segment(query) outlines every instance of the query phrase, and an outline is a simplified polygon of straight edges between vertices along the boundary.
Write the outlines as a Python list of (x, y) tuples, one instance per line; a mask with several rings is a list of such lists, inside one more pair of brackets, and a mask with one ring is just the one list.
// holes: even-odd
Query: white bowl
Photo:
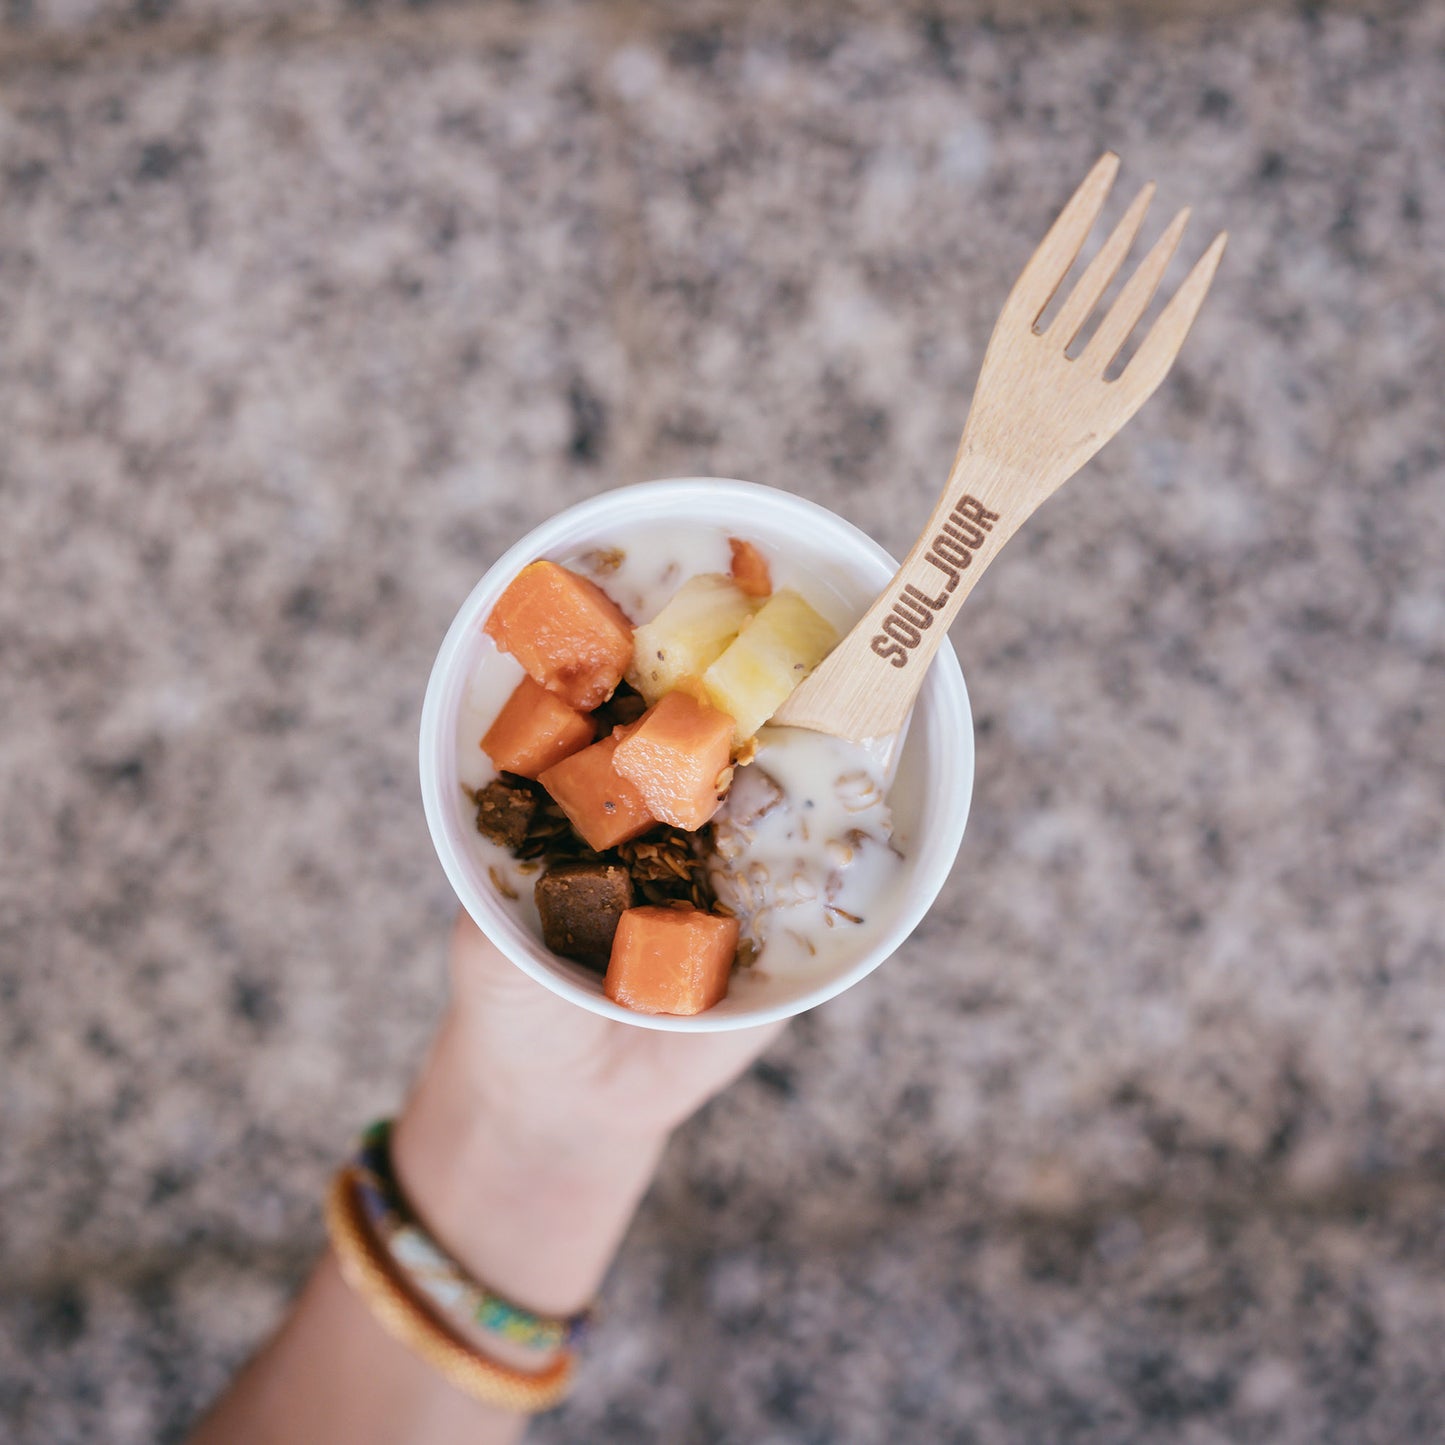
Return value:
[(420, 775), (426, 817), (442, 866), (466, 911), (514, 963), (553, 992), (595, 1013), (636, 1026), (678, 1032), (709, 1032), (753, 1026), (806, 1011), (860, 981), (894, 952), (921, 920), (950, 873), (966, 824), (973, 782), (974, 744), (969, 698), (955, 654), (945, 641), (922, 687), (889, 795), (897, 839), (906, 857), (901, 886), (881, 904), (882, 914), (866, 943), (852, 945), (840, 935), (836, 952), (806, 977), (736, 974), (728, 996), (707, 1012), (692, 1016), (651, 1015), (622, 1008), (605, 997), (599, 975), (546, 949), (530, 900), (506, 901), (489, 878), (487, 852), (459, 774), (457, 724), (475, 671), (486, 685), (495, 672), (499, 702), (521, 676), (514, 661), (498, 653), (481, 627), (502, 591), (524, 565), (542, 556), (560, 561), (625, 538), (629, 530), (667, 524), (715, 528), (770, 544), (857, 617), (895, 574), (897, 565), (885, 550), (852, 524), (800, 496), (742, 481), (696, 477), (647, 483), (612, 490), (555, 515), (508, 550), (479, 582), (457, 614), (442, 644), (428, 684), (420, 728)]

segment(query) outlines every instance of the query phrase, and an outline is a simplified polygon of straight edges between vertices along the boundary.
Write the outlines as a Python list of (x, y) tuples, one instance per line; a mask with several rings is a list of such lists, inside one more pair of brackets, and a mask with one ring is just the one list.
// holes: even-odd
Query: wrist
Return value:
[(529, 1309), (548, 1314), (570, 1314), (591, 1302), (654, 1171), (667, 1134), (612, 1132), (581, 1112), (529, 1110), (526, 1100), (480, 1086), (475, 1060), (456, 1016), (449, 1015), (392, 1135), (392, 1156), (398, 1182), (415, 1212), (443, 1248), (482, 1283)]

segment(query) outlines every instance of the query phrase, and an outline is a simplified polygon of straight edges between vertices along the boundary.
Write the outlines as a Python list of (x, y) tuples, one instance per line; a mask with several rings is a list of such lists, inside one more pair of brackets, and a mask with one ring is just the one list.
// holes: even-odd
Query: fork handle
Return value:
[(928, 523), (891, 582), (853, 628), (773, 716), (772, 722), (821, 731), (859, 741), (891, 736), (902, 728), (931, 662), (960, 607), (998, 551), (1038, 504), (1038, 487), (1005, 464), (971, 449), (966, 436), (953, 463), (948, 482)]

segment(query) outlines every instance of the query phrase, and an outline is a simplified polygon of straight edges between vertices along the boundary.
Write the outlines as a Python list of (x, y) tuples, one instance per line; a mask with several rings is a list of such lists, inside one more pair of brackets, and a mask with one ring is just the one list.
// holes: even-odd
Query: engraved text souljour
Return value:
[(934, 598), (910, 583), (895, 600), (883, 623), (881, 632), (871, 639), (871, 648), (879, 657), (889, 660), (895, 668), (905, 667), (912, 650), (918, 646), (923, 632), (932, 625), (934, 613), (940, 610), (957, 587), (962, 570), (969, 565), (999, 515), (971, 496), (965, 496), (953, 509), (942, 529), (933, 538), (924, 559), (943, 574), (943, 590)]

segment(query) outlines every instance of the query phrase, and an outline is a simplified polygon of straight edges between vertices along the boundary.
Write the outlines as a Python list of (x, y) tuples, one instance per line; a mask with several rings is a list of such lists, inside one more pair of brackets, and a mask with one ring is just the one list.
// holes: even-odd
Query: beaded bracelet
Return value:
[(336, 1175), (326, 1201), (326, 1224), (344, 1279), (368, 1305), (379, 1324), (456, 1387), (478, 1400), (508, 1411), (535, 1413), (552, 1407), (564, 1397), (570, 1384), (574, 1357), (565, 1351), (546, 1369), (534, 1374), (512, 1369), (486, 1358), (454, 1335), (397, 1279), (385, 1250), (371, 1232), (361, 1206), (358, 1171), (344, 1166)]
[(488, 1330), (517, 1345), (544, 1350), (574, 1347), (585, 1335), (592, 1319), (590, 1310), (559, 1318), (539, 1315), (513, 1303), (476, 1281), (436, 1243), (410, 1210), (396, 1179), (390, 1156), (391, 1120), (378, 1120), (363, 1133), (353, 1165), (359, 1201), (374, 1236), (414, 1288), (448, 1317)]

